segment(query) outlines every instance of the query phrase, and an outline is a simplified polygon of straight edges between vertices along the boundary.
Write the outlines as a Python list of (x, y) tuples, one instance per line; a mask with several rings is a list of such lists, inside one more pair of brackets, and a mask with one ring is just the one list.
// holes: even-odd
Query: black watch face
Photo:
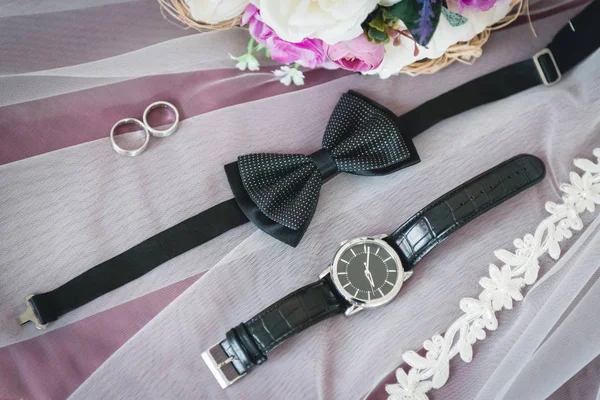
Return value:
[(337, 252), (332, 270), (332, 276), (338, 290), (346, 299), (369, 306), (378, 306), (392, 299), (399, 290), (402, 283), (403, 270), (397, 255), (389, 245), (382, 240), (367, 238), (359, 238), (348, 242)]

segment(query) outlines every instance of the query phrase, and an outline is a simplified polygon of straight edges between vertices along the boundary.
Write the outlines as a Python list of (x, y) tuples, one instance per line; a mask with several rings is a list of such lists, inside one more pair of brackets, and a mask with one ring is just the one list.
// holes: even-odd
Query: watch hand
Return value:
[[(365, 269), (364, 273), (372, 288), (374, 289), (374, 284), (371, 272), (367, 269)], [(367, 267), (367, 263), (363, 263), (364, 266)]]
[(374, 284), (372, 276), (370, 272), (367, 275), (367, 279), (368, 279), (370, 284), (373, 289), (374, 289)]
[(370, 253), (370, 247), (367, 247), (367, 259), (365, 267), (366, 268), (365, 273), (370, 284), (373, 289), (374, 289), (374, 284), (373, 280), (372, 275), (369, 269)]

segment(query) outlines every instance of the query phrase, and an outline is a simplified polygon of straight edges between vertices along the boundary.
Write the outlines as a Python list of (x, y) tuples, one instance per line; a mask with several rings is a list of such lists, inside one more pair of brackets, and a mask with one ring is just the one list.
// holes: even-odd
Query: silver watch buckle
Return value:
[(246, 375), (246, 373), (240, 375), (232, 364), (234, 358), (226, 354), (219, 342), (211, 347), (206, 351), (201, 354), (202, 358), (223, 390), (224, 389), (230, 386), (238, 380)]
[[(549, 48), (544, 48), (533, 56), (533, 60), (535, 65), (544, 85), (547, 86), (551, 86), (557, 83), (561, 80), (562, 76), (561, 72), (557, 64), (552, 52)], [(544, 55), (548, 55), (555, 69), (557, 75), (557, 79), (551, 82), (548, 79), (541, 66), (539, 59)]]
[(24, 325), (28, 322), (32, 322), (36, 328), (41, 330), (46, 328), (48, 324), (42, 324), (38, 317), (35, 313), (29, 301), (35, 294), (31, 294), (27, 296), (26, 295), (25, 300), (26, 310), (21, 314), (17, 318), (20, 325)]

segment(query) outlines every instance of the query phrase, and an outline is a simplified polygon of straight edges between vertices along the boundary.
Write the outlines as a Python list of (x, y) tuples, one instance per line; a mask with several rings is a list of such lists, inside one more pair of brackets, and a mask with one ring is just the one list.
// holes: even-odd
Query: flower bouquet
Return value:
[(199, 30), (226, 29), (239, 25), (247, 27), (251, 37), (246, 55), (232, 56), (238, 69), (254, 71), (261, 68), (255, 54), (263, 51), (266, 56), (285, 65), (273, 73), (286, 85), (304, 83), (304, 75), (299, 67), (310, 68), (342, 69), (386, 78), (399, 73), (414, 75), (435, 72), (456, 61), (471, 63), (482, 54), (481, 47), (487, 40), (492, 29), (507, 25), (521, 13), (524, 0), (158, 0), (166, 11), (184, 23)]

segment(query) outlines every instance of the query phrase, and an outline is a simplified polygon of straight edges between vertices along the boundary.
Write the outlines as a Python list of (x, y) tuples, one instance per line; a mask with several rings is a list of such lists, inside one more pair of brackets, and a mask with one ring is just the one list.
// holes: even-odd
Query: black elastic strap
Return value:
[(124, 252), (90, 269), (54, 290), (44, 293), (36, 294), (29, 301), (40, 322), (44, 324), (55, 320), (62, 315), (146, 274), (161, 264), (234, 228), (249, 221), (238, 207), (236, 200), (232, 199), (219, 204), (168, 229), (155, 235)]
[[(468, 82), (425, 103), (398, 118), (403, 129), (403, 133), (410, 137), (414, 137), (443, 120), (488, 103), (500, 100), (543, 83), (540, 73), (532, 58), (510, 65)], [(553, 56), (561, 74), (564, 74), (585, 59), (600, 47), (600, 30), (597, 25), (597, 19), (600, 14), (600, 1), (595, 0), (587, 7), (562, 28), (547, 47)], [(556, 81), (558, 77), (550, 54), (541, 54), (538, 59), (547, 81), (551, 83)]]
[(485, 104), (499, 100), (541, 84), (538, 72), (530, 59), (503, 68), (468, 82), (427, 102), (399, 117), (400, 124), (403, 128), (403, 133), (410, 137), (414, 137), (440, 122), (446, 119)]

